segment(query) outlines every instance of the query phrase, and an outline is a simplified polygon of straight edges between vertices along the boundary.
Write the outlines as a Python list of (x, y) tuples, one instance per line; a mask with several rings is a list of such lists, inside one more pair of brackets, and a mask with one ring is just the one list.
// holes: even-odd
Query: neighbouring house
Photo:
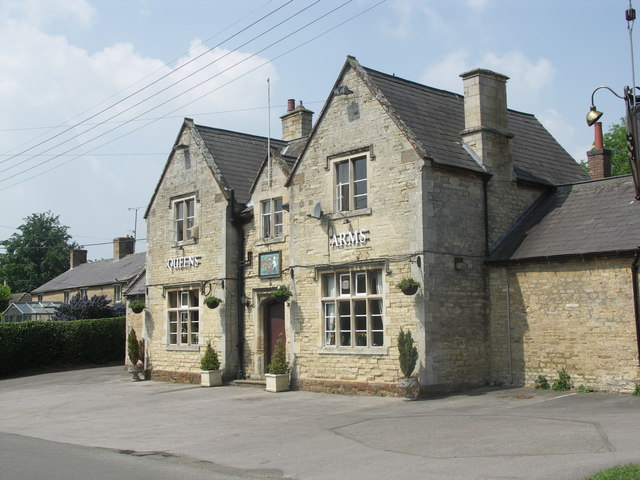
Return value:
[(70, 254), (70, 269), (34, 290), (30, 293), (40, 301), (51, 301), (67, 303), (77, 294), (89, 297), (104, 295), (114, 303), (124, 303), (123, 293), (144, 269), (146, 257), (144, 253), (134, 253), (135, 240), (131, 237), (119, 237), (114, 240), (114, 257), (109, 259), (87, 262), (87, 250), (73, 250)]
[(57, 307), (62, 304), (59, 302), (45, 301), (41, 302), (20, 301), (16, 302), (12, 302), (6, 310), (2, 312), (1, 319), (2, 322), (44, 321), (48, 321), (52, 319)]
[[(436, 89), (362, 66), (354, 57), (348, 57), (314, 125), (311, 111), (291, 100), (282, 119), (281, 141), (199, 125), (185, 118), (147, 210), (146, 310), (139, 320), (147, 347), (146, 367), (154, 378), (196, 381), (203, 348), (209, 343), (219, 352), (226, 379), (263, 379), (276, 340), (283, 339), (294, 387), (309, 390), (398, 395), (399, 370), (397, 340), (400, 329), (411, 330), (420, 354), (416, 371), (422, 391), (431, 394), (489, 384), (532, 384), (538, 375), (552, 376), (563, 367), (579, 382), (597, 389), (629, 391), (640, 378), (637, 287), (638, 203), (633, 199), (628, 176), (592, 181), (533, 115), (507, 109), (505, 75), (479, 68), (461, 75), (464, 95)], [(404, 293), (398, 285), (410, 277), (421, 284), (417, 291)], [(283, 285), (293, 294), (285, 301), (274, 298), (272, 293)], [(223, 300), (217, 308), (208, 308), (203, 301), (211, 295)]]

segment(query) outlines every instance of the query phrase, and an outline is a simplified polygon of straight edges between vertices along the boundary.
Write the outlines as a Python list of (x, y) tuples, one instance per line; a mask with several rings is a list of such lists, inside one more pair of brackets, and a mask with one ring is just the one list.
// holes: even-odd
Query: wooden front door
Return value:
[(271, 362), (271, 358), (275, 348), (277, 340), (281, 337), (286, 347), (286, 344), (284, 310), (284, 303), (280, 302), (268, 304), (266, 307), (265, 316), (265, 370), (266, 372), (266, 366)]

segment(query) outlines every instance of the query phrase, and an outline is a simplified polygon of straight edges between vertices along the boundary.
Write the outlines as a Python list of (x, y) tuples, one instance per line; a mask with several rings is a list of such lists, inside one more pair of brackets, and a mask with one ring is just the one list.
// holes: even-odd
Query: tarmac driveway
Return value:
[(209, 462), (212, 468), (241, 469), (261, 478), (326, 479), (383, 479), (406, 478), (437, 479), (580, 479), (614, 465), (640, 462), (640, 398), (627, 395), (540, 391), (526, 389), (478, 390), (443, 398), (411, 402), (396, 398), (348, 396), (302, 392), (269, 393), (253, 388), (229, 386), (213, 388), (151, 381), (133, 383), (122, 367), (105, 367), (0, 380), (0, 432), (78, 445), (111, 449), (130, 455)]

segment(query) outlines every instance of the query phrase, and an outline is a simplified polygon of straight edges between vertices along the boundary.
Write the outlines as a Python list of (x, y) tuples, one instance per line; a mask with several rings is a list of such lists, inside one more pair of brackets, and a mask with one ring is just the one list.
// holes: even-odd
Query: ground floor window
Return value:
[(324, 346), (347, 347), (380, 347), (384, 345), (383, 313), (383, 299), (382, 270), (377, 270), (333, 272), (322, 275), (322, 302), (324, 325)]
[(188, 290), (167, 291), (167, 302), (169, 342), (170, 345), (199, 345), (199, 291), (196, 289)]

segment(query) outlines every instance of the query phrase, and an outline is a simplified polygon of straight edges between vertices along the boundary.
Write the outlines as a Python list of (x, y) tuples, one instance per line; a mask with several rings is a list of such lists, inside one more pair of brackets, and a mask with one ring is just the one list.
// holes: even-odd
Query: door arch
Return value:
[(264, 363), (265, 373), (267, 365), (271, 362), (271, 358), (273, 354), (277, 340), (281, 337), (286, 348), (285, 316), (284, 303), (282, 302), (272, 302), (265, 305), (264, 314)]

